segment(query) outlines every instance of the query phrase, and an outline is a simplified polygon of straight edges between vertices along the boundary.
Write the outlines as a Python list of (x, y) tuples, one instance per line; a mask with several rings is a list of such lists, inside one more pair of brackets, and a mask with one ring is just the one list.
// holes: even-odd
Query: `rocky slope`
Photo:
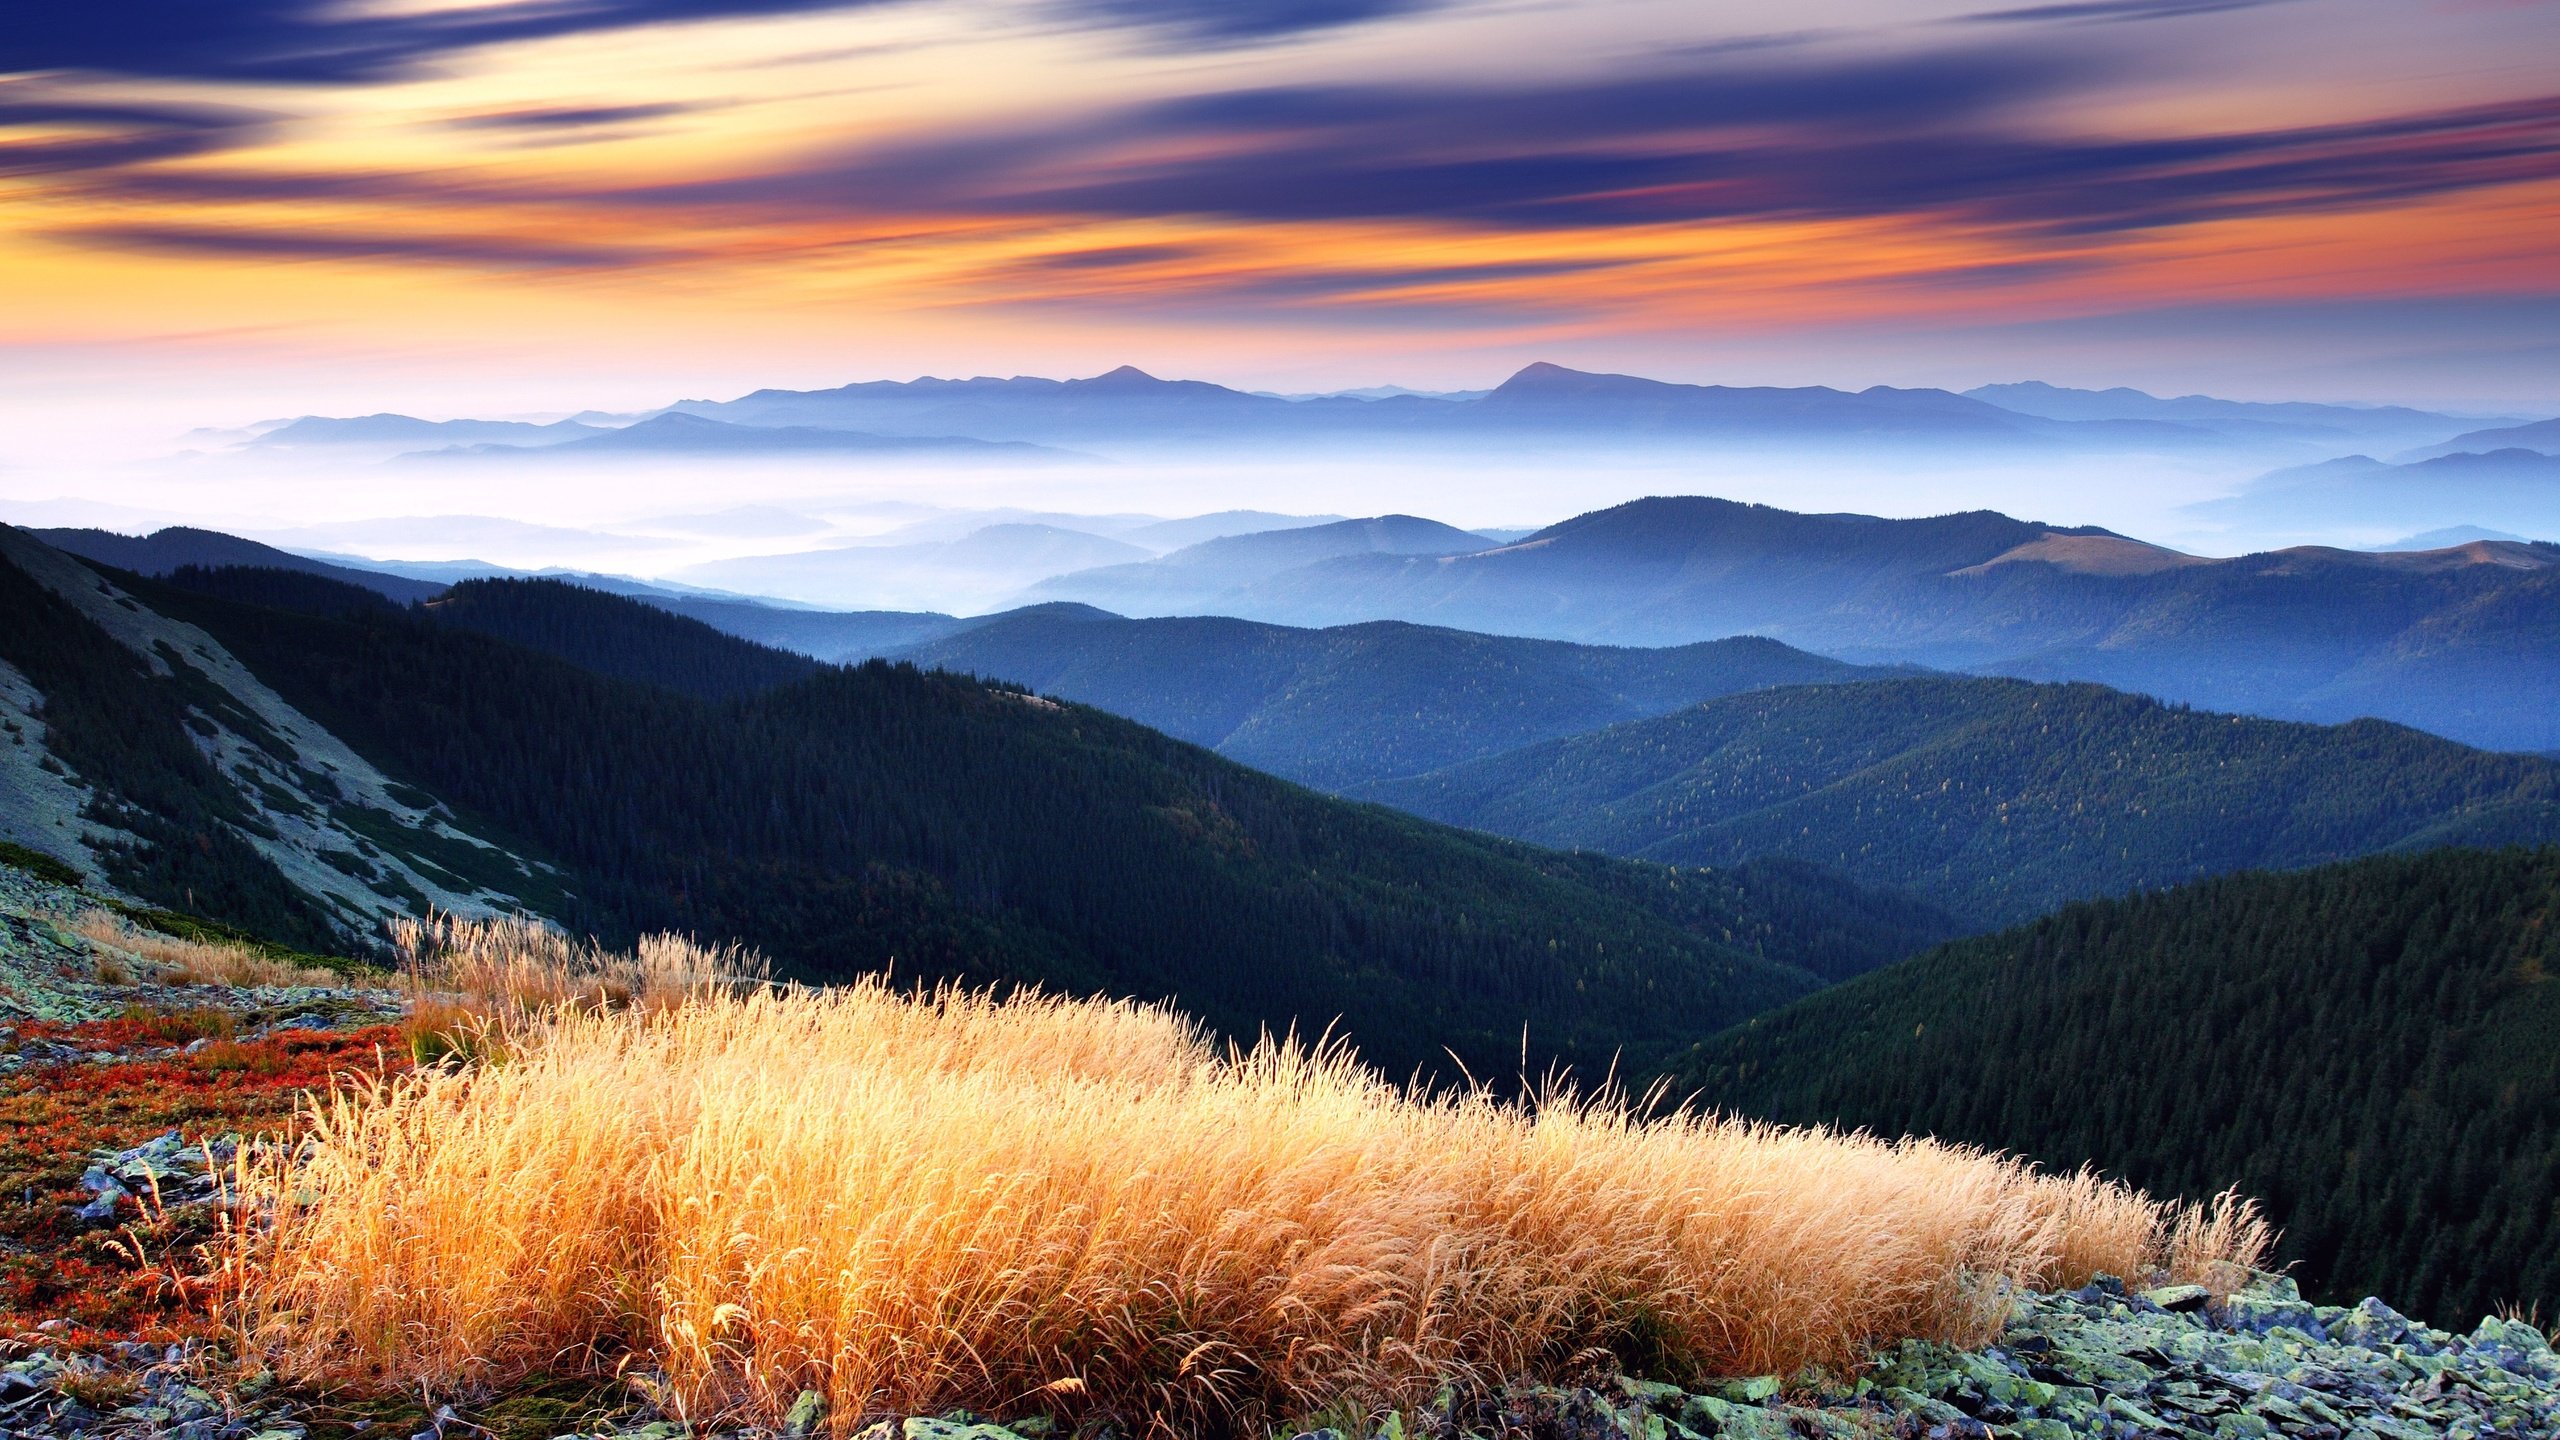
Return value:
[[(551, 874), (474, 834), (432, 798), (400, 784), (279, 696), (206, 632), (143, 606), (85, 565), (13, 528), (0, 529), (0, 838), (47, 852), (130, 896), (131, 883), (115, 878), (137, 864), (150, 819), (194, 830), (222, 847), (242, 847), (325, 916), (324, 925), (350, 941), (375, 936), (385, 918), (431, 905), (473, 915), (543, 907), (555, 892)], [(184, 734), (178, 755), (132, 764), (147, 726), (151, 736)], [(73, 737), (56, 729), (65, 714), (79, 714), (89, 729)], [(152, 796), (129, 794), (128, 777), (150, 772)], [(95, 756), (120, 773), (83, 773)]]

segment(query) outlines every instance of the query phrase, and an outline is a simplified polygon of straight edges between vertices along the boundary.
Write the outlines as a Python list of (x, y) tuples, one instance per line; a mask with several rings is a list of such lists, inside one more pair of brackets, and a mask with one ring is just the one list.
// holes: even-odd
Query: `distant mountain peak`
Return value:
[(1167, 380), (1134, 366), (1125, 364), (1091, 377), (1063, 382), (1077, 391), (1135, 394), (1151, 394), (1179, 390), (1222, 389), (1207, 382)]
[(1513, 374), (1504, 384), (1539, 383), (1566, 378), (1586, 378), (1593, 372), (1582, 372), (1550, 362), (1540, 361), (1529, 363)]
[(1524, 366), (1495, 389), (1489, 398), (1497, 398), (1547, 394), (1566, 395), (1693, 388), (1636, 376), (1606, 372), (1589, 372), (1542, 361)]

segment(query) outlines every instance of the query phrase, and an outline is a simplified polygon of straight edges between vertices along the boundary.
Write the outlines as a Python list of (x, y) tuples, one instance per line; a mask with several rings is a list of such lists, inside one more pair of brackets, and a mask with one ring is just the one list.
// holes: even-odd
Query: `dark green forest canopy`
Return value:
[(1840, 986), (1715, 1038), (1670, 1069), (1675, 1088), (1708, 1104), (1771, 1119), (1930, 1135), (2013, 1151), (2057, 1167), (2090, 1164), (2155, 1192), (2202, 1199), (2229, 1185), (2261, 1198), (2285, 1232), (2279, 1255), (2312, 1290), (2341, 1304), (2375, 1293), (2407, 1312), (2462, 1328), (2502, 1304), (2560, 1313), (2560, 848), (2388, 856), (2290, 874), (2239, 874), (2135, 899), (2078, 905), (2006, 934), (1960, 941)]
[(825, 980), (894, 963), (895, 973), (1173, 998), (1231, 1034), (1342, 1023), (1368, 1057), (1393, 1071), (1444, 1066), (1452, 1050), (1478, 1075), (1509, 1078), (1527, 1045), (1533, 1067), (1555, 1059), (1589, 1072), (1650, 1059), (1819, 984), (1807, 967), (1848, 974), (1950, 930), (1932, 906), (1786, 870), (1693, 872), (1545, 852), (1323, 797), (1117, 718), (965, 679), (886, 664), (831, 668), (751, 697), (715, 702), (583, 669), (490, 637), (401, 612), (290, 613), (134, 579), (144, 599), (209, 630), (282, 695), (388, 771), (568, 871), (578, 899), (564, 920), (614, 939), (662, 928), (747, 940), (802, 977)]
[(1982, 924), (2017, 923), (2073, 899), (2116, 895), (2244, 868), (2313, 865), (2397, 848), (2560, 839), (2560, 767), (2538, 757), (2485, 752), (2377, 720), (2325, 727), (2196, 711), (2090, 685), (1935, 676), (1784, 688), (1742, 695), (1356, 792), (1437, 819), (1529, 840), (1692, 866), (1777, 854), (1832, 865), (1864, 883), (1917, 890)]

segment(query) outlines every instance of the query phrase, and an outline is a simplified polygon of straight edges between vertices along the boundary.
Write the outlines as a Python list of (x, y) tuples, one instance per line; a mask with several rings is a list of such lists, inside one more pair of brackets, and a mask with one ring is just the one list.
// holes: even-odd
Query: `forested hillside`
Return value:
[(601, 674), (653, 684), (712, 701), (750, 695), (814, 675), (821, 667), (804, 656), (727, 636), (704, 622), (557, 580), (466, 580), (421, 608), (438, 623), (483, 633), (559, 657)]
[(1823, 993), (1713, 1039), (1671, 1070), (1678, 1087), (1709, 1104), (1767, 1118), (1933, 1135), (2009, 1149), (2058, 1166), (2091, 1165), (2155, 1191), (2202, 1197), (2231, 1185), (2262, 1199), (2285, 1232), (2280, 1254), (2309, 1289), (2342, 1304), (2371, 1293), (2435, 1322), (2464, 1327), (2496, 1306), (2560, 1312), (2560, 919), (2560, 848), (2383, 857), (2296, 873), (2235, 875), (2136, 899), (2076, 905), (2016, 931), (1958, 942)]
[[(0, 833), (157, 906), (210, 917), (301, 948), (378, 944), (384, 917), (433, 906), (472, 913), (548, 908), (557, 897), (552, 875), (453, 822), (432, 797), (397, 784), (270, 692), (206, 635), (146, 609), (86, 565), (0, 526)], [(245, 571), (266, 594), (333, 613), (397, 615), (389, 601), (370, 591), (293, 570)]]
[[(164, 674), (16, 565), (0, 558), (0, 662), (40, 695), (43, 754), (83, 795), (82, 818), (130, 838), (101, 847), (105, 878), (136, 896), (250, 926), (279, 941), (322, 949), (334, 938), (325, 906), (297, 890), (239, 832), (267, 823), (198, 748), (188, 731), (188, 717), (214, 702), (199, 672), (164, 662)], [(67, 829), (41, 854), (81, 857), (78, 834)], [(22, 762), (34, 738), (13, 720), (6, 742)]]
[(1047, 605), (996, 616), (900, 653), (917, 663), (1007, 680), (1132, 718), (1261, 769), (1331, 790), (1412, 774), (1746, 690), (1880, 674), (1751, 636), (1656, 650), (1481, 635), (1390, 621), (1313, 630), (1216, 617), (1127, 619), (1081, 606)]
[(1689, 865), (1726, 865), (1751, 856), (1784, 855), (1834, 866), (1869, 884), (1914, 889), (1981, 923), (2015, 923), (2073, 899), (2109, 896), (2242, 868), (2316, 864), (2405, 846), (2560, 839), (2560, 767), (2540, 757), (2487, 753), (2377, 720), (2327, 727), (2198, 712), (2096, 687), (1936, 676), (1755, 692), (1355, 792), (1437, 819), (1533, 841)]
[[(574, 892), (563, 918), (613, 938), (664, 927), (748, 941), (805, 978), (834, 978), (893, 962), (904, 976), (1028, 980), (1080, 990), (1173, 997), (1230, 1033), (1344, 1018), (1369, 1056), (1395, 1070), (1445, 1063), (1445, 1046), (1481, 1074), (1507, 1077), (1527, 1053), (1599, 1070), (1617, 1053), (1639, 1061), (1815, 987), (1814, 972), (1846, 974), (1948, 929), (1928, 905), (1782, 871), (1692, 874), (1549, 854), (1318, 796), (1118, 718), (955, 677), (875, 662), (720, 703), (605, 675), (431, 618), (384, 609), (297, 613), (135, 580), (143, 599), (208, 629), (278, 690), (383, 766), (561, 865)], [(644, 627), (665, 621), (634, 602), (578, 597)], [(624, 643), (597, 629), (587, 638), (608, 655)]]

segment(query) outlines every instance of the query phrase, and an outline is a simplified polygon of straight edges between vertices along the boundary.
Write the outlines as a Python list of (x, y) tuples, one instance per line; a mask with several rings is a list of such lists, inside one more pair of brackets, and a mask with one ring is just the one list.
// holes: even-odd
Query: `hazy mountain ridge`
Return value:
[(1013, 439), (985, 439), (955, 434), (879, 434), (855, 429), (793, 425), (769, 426), (738, 424), (686, 412), (668, 412), (623, 427), (539, 445), (476, 443), (416, 452), (401, 457), (410, 462), (529, 460), (560, 462), (709, 454), (744, 455), (842, 454), (1018, 461), (1076, 459), (1071, 452)]
[(1539, 363), (1530, 364), (1476, 399), (1402, 393), (1367, 399), (1340, 394), (1288, 400), (1196, 381), (1167, 381), (1128, 366), (1085, 380), (1032, 378), (861, 382), (822, 391), (761, 390), (729, 401), (687, 400), (669, 408), (678, 413), (754, 425), (864, 429), (886, 434), (961, 434), (1049, 443), (1195, 443), (1218, 440), (1516, 443), (1524, 435), (1574, 436), (1607, 443), (1669, 439), (1782, 440), (1823, 446), (1894, 438), (1903, 442), (2071, 448), (2210, 442), (2221, 437), (2206, 429), (2156, 422), (2054, 420), (1936, 389), (1697, 386)]
[(920, 604), (971, 612), (992, 609), (1039, 575), (1154, 563), (1149, 549), (1107, 536), (1043, 524), (1007, 523), (977, 527), (957, 539), (899, 544), (844, 544), (821, 549), (702, 563), (676, 572), (688, 582), (833, 606), (903, 608)]
[[(2306, 546), (2223, 559), (2194, 556), (2087, 526), (2058, 526), (1982, 511), (1919, 519), (1812, 515), (1694, 496), (1651, 498), (1592, 512), (1508, 543), (1413, 516), (1330, 521), (1212, 539), (1160, 556), (1109, 535), (1021, 521), (982, 525), (950, 540), (850, 545), (702, 565), (684, 573), (718, 588), (578, 576), (579, 582), (640, 597), (742, 636), (835, 661), (895, 652), (955, 635), (1008, 604), (1068, 602), (1138, 617), (1216, 614), (1312, 630), (1388, 619), (1486, 635), (1656, 648), (1752, 634), (1844, 660), (2092, 681), (2216, 708), (2327, 722), (2374, 714), (2476, 744), (2537, 751), (2560, 743), (2560, 547), (2493, 540), (2378, 553)], [(374, 563), (448, 581), (495, 567)], [(203, 553), (203, 559), (312, 566), (254, 548)], [(762, 590), (854, 610), (797, 610), (739, 593)], [(98, 554), (131, 559), (128, 541), (99, 535)]]
[(360, 417), (303, 416), (263, 432), (248, 442), (249, 448), (267, 450), (317, 446), (414, 447), (495, 444), (529, 448), (609, 434), (611, 429), (574, 420), (543, 423), (465, 419), (434, 421), (396, 413), (379, 413)]
[(1312, 631), (1216, 617), (1128, 619), (1084, 607), (1052, 604), (991, 617), (896, 653), (916, 663), (998, 678), (1121, 714), (1267, 771), (1329, 790), (1410, 774), (1738, 691), (1879, 674), (1749, 636), (1661, 650), (1621, 649), (1486, 636), (1387, 621)]
[(2320, 727), (2186, 710), (2090, 685), (2034, 685), (2010, 680), (1933, 677), (1754, 692), (1353, 792), (1431, 817), (1532, 841), (1686, 864), (1727, 864), (1745, 856), (1784, 855), (1834, 866), (1865, 883), (1916, 890), (1979, 922), (2013, 923), (2072, 900), (2169, 885), (2240, 868), (2310, 865), (2403, 847), (2560, 839), (2560, 767), (2539, 758), (2483, 752), (2379, 721)]
[[(1912, 520), (1798, 513), (1703, 497), (1656, 497), (1581, 515), (1516, 543), (1443, 557), (1339, 556), (1164, 606), (1316, 628), (1380, 619), (1593, 644), (1668, 645), (1753, 633), (1834, 657), (2084, 680), (2250, 713), (2328, 721), (2375, 714), (2476, 743), (2539, 750), (2560, 735), (2560, 595), (2550, 580), (2560, 547), (2487, 542), (2428, 552), (2365, 553), (2313, 547), (2205, 561), (2089, 527), (2057, 527), (1985, 511)], [(1038, 586), (1039, 595), (1143, 612), (1127, 595), (1069, 574)], [(2419, 672), (2459, 682), (2430, 689), (2407, 682)]]
[(2560, 457), (2511, 445), (2498, 449), (2455, 451), (2388, 463), (2362, 453), (2267, 473), (2236, 495), (2186, 507), (2197, 518), (2272, 533), (2319, 533), (2347, 525), (2384, 533), (2442, 527), (2450, 518), (2536, 537), (2560, 537)]
[(2060, 420), (2134, 420), (2159, 421), (2204, 428), (2242, 438), (2269, 436), (2334, 441), (2449, 434), (2478, 427), (2479, 420), (2403, 406), (2332, 405), (2308, 402), (2245, 402), (2198, 394), (2162, 398), (2127, 386), (2093, 391), (2030, 381), (1983, 385), (1961, 392), (1966, 396), (2022, 413)]
[(1387, 515), (1215, 538), (1144, 561), (1066, 572), (1036, 582), (1015, 597), (1020, 603), (1037, 604), (1066, 601), (1120, 613), (1143, 615), (1216, 613), (1256, 585), (1337, 558), (1372, 555), (1441, 556), (1495, 548), (1499, 541), (1435, 521), (1407, 515)]
[(2441, 443), (2393, 457), (2404, 464), (2457, 453), (2484, 453), (2519, 448), (2546, 454), (2560, 454), (2560, 417), (2514, 425), (2491, 427), (2467, 431)]

